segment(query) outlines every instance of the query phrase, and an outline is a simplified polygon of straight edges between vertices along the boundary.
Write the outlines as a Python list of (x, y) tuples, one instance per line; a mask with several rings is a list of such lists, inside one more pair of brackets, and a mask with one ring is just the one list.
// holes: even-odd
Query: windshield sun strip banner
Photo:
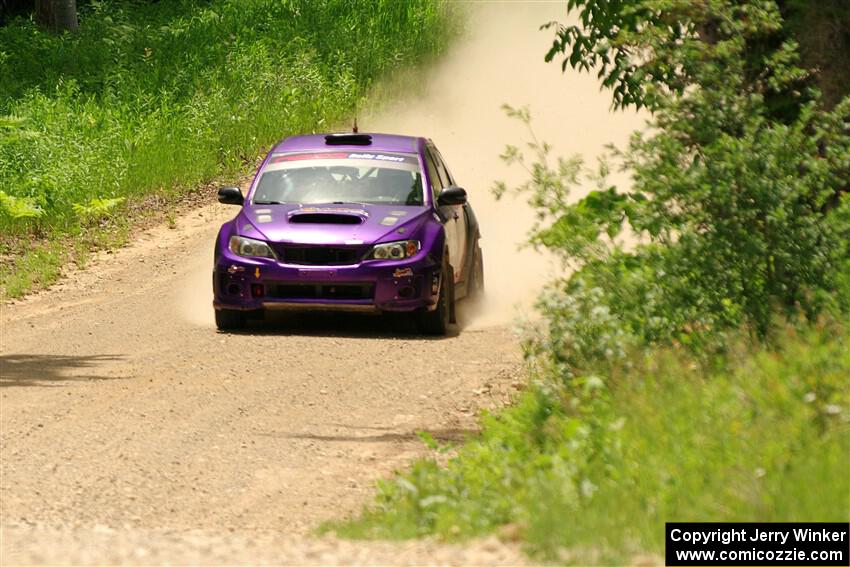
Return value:
[(344, 160), (348, 159), (357, 160), (365, 160), (389, 163), (401, 163), (418, 165), (419, 161), (418, 157), (414, 155), (403, 154), (388, 152), (316, 152), (273, 155), (268, 164), (276, 164), (296, 161), (313, 160)]
[(339, 159), (301, 160), (288, 161), (277, 163), (269, 163), (263, 168), (262, 173), (266, 173), (283, 170), (290, 170), (303, 168), (324, 167), (345, 167), (387, 169), (401, 170), (421, 174), (419, 163), (403, 162), (380, 161), (347, 157)]

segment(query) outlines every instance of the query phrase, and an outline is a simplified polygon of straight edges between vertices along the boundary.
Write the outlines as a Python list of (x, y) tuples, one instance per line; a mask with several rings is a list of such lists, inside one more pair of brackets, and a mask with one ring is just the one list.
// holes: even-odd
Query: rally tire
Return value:
[(453, 290), (453, 272), (451, 266), (445, 266), (441, 274), (441, 281), (439, 295), (436, 308), (432, 311), (423, 311), (419, 313), (418, 320), (418, 328), (422, 333), (432, 335), (442, 336), (447, 334), (451, 320), (452, 314)]
[(219, 331), (230, 331), (242, 329), (246, 326), (247, 317), (245, 313), (241, 311), (220, 309), (216, 309), (215, 312), (215, 319), (216, 325)]

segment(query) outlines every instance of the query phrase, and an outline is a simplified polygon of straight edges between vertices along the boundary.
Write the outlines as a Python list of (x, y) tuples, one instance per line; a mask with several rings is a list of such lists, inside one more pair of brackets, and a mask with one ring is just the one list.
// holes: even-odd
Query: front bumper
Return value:
[(321, 310), (367, 312), (397, 311), (404, 312), (435, 308), (439, 289), (440, 266), (428, 253), (422, 253), (411, 259), (402, 261), (372, 261), (346, 266), (316, 266), (284, 264), (273, 260), (241, 258), (226, 251), (217, 259), (213, 275), (214, 309), (247, 310)]

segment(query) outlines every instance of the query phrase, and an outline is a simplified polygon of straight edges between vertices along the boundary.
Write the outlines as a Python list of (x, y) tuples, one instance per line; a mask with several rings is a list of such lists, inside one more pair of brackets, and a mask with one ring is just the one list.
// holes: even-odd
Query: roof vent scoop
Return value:
[(372, 141), (372, 136), (368, 134), (352, 133), (342, 133), (338, 134), (331, 134), (325, 136), (326, 145), (371, 145)]

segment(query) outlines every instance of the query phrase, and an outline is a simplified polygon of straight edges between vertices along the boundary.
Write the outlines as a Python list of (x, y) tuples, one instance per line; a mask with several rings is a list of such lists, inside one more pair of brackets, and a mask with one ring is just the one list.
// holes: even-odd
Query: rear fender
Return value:
[(463, 208), (466, 216), (468, 230), (466, 242), (465, 259), (462, 269), (462, 280), (456, 285), (455, 294), (458, 299), (466, 296), (468, 292), (468, 284), (470, 279), (470, 275), (474, 268), (474, 258), (480, 237), (480, 229), (478, 221), (471, 206), (467, 203)]

